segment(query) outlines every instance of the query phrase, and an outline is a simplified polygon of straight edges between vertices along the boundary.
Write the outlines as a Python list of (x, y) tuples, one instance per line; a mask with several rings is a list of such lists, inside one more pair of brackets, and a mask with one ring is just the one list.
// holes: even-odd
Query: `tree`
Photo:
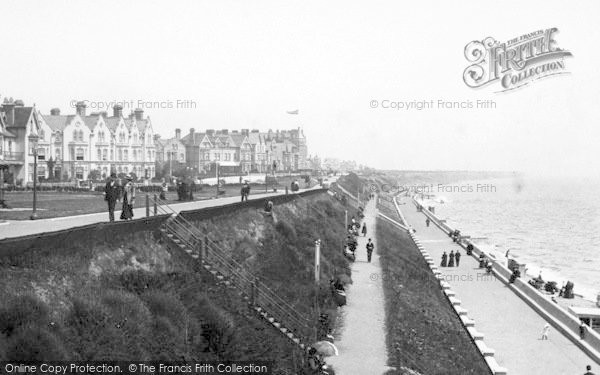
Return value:
[(95, 181), (100, 180), (102, 175), (100, 170), (98, 169), (93, 169), (95, 170), (91, 170), (88, 175), (88, 179), (91, 180)]

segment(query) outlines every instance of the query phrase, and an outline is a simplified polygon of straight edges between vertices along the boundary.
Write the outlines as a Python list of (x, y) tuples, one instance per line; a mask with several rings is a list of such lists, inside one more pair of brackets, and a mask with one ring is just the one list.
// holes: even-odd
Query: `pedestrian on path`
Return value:
[(588, 365), (586, 367), (586, 373), (583, 375), (595, 375), (595, 374), (591, 372), (591, 367), (592, 366)]
[(363, 237), (366, 237), (367, 231), (366, 223), (363, 223), (362, 230)]
[(366, 245), (368, 261), (370, 264), (371, 260), (372, 254), (374, 248), (374, 244), (372, 242), (370, 237), (368, 240), (368, 242)]
[(106, 183), (105, 190), (105, 200), (108, 204), (109, 218), (110, 222), (114, 222), (114, 212), (116, 203), (119, 197), (119, 188), (116, 177), (116, 173), (112, 173)]
[(586, 330), (587, 328), (586, 324), (582, 323), (584, 322), (582, 320), (579, 327), (581, 341), (585, 339)]
[(453, 251), (451, 251), (449, 257), (448, 267), (454, 267), (455, 259), (455, 255)]
[(429, 227), (430, 225), (430, 220), (428, 217), (426, 220), (426, 226)]
[(127, 182), (124, 188), (122, 210), (120, 218), (123, 220), (131, 220), (134, 215), (133, 210), (133, 206), (135, 203), (135, 187), (132, 181), (133, 179), (131, 175), (127, 175), (126, 178)]
[(456, 254), (455, 252), (456, 267), (458, 267), (460, 263), (461, 253), (457, 250)]
[(545, 323), (544, 327), (543, 327), (541, 340), (548, 340), (548, 335), (550, 327), (548, 323)]
[(447, 266), (447, 262), (448, 256), (446, 252), (444, 251), (442, 255), (441, 262), (440, 266), (442, 267), (446, 267)]

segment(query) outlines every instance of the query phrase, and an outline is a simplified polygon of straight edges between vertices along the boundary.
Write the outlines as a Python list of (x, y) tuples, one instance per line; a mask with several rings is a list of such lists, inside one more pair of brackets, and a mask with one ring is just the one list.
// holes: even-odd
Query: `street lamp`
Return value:
[(31, 154), (33, 155), (34, 159), (33, 183), (33, 210), (30, 219), (33, 220), (37, 219), (36, 207), (37, 203), (37, 171), (38, 149), (38, 142), (39, 138), (36, 134), (31, 134), (27, 137), (31, 146)]

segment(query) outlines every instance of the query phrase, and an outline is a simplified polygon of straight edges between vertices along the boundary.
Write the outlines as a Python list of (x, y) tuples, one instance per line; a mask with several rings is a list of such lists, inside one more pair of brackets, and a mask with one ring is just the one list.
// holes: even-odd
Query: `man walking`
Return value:
[(370, 237), (368, 240), (368, 242), (366, 245), (368, 261), (370, 264), (371, 260), (372, 254), (374, 248), (374, 244), (372, 242)]
[(114, 222), (114, 213), (116, 202), (119, 197), (119, 186), (118, 186), (115, 173), (111, 173), (111, 174), (105, 185), (105, 200), (108, 204), (109, 218), (110, 222)]
[(430, 220), (428, 217), (426, 220), (426, 226), (429, 227), (430, 225)]
[(461, 255), (459, 251), (457, 249), (457, 252), (455, 254), (456, 267), (458, 267), (460, 263), (460, 261)]

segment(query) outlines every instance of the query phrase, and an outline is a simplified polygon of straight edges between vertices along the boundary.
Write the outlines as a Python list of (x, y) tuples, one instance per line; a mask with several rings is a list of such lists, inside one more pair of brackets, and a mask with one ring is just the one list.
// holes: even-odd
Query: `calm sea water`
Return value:
[(436, 212), (441, 218), (445, 218), (450, 226), (460, 229), (462, 233), (476, 237), (484, 237), (488, 239), (475, 241), (501, 257), (510, 248), (510, 254), (521, 263), (526, 263), (529, 275), (537, 276), (541, 270), (543, 279), (557, 281), (559, 286), (568, 279), (575, 283), (574, 291), (587, 299), (596, 300), (596, 296), (600, 291), (600, 194), (600, 181), (580, 179), (530, 178), (523, 177), (481, 181), (469, 181), (439, 187), (435, 185), (431, 190), (436, 196)]

